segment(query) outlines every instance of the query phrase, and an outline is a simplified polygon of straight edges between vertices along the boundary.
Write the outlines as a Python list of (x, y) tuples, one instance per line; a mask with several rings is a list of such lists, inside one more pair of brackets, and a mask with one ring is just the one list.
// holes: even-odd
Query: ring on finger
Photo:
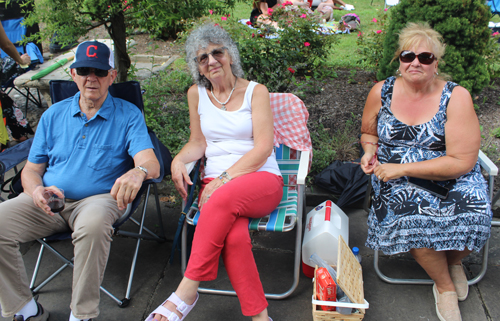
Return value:
[(378, 175), (378, 179), (381, 180), (382, 180), (382, 179), (381, 175)]

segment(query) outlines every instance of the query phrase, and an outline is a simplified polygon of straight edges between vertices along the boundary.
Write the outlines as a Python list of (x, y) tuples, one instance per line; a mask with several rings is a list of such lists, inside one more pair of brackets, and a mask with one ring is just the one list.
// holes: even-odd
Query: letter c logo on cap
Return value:
[(93, 50), (97, 51), (97, 46), (93, 45), (89, 45), (91, 46), (88, 46), (86, 54), (89, 57), (93, 57), (97, 58), (97, 53), (95, 52), (92, 54), (90, 53), (90, 49), (93, 48), (95, 49)]

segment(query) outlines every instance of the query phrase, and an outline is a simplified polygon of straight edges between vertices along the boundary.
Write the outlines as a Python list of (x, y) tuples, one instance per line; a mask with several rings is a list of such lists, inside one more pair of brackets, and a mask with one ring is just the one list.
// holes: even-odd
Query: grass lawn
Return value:
[[(334, 10), (334, 19), (338, 23), (343, 15), (349, 13), (356, 13), (360, 18), (361, 22), (360, 29), (350, 34), (339, 34), (334, 36), (339, 38), (339, 42), (333, 49), (330, 56), (329, 61), (333, 66), (341, 68), (359, 68), (364, 69), (367, 67), (356, 63), (360, 58), (356, 51), (357, 46), (356, 42), (358, 32), (360, 31), (364, 33), (376, 31), (376, 25), (372, 20), (378, 16), (384, 9), (384, 0), (359, 0), (351, 1), (347, 0), (346, 3), (351, 4), (356, 8), (352, 11)], [(249, 18), (252, 6), (251, 5), (252, 1), (247, 1), (238, 3), (234, 10), (233, 15), (239, 19), (247, 19)]]

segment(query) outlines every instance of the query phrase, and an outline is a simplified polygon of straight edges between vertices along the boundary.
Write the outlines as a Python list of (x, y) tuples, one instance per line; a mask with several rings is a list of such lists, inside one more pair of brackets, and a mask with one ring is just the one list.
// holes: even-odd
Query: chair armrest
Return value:
[(196, 161), (195, 161), (185, 164), (186, 168), (188, 174), (192, 173), (191, 172), (194, 168), (196, 164)]
[(297, 184), (301, 185), (305, 185), (305, 180), (308, 173), (309, 165), (310, 151), (301, 151), (298, 173), (297, 174)]
[(497, 176), (498, 172), (498, 167), (483, 153), (480, 149), (478, 157), (480, 162), (481, 167), (483, 167), (487, 172), (490, 176)]

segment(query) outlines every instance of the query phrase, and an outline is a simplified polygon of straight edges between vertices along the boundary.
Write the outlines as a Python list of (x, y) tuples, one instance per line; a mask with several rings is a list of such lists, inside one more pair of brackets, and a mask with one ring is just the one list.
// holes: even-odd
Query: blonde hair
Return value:
[(427, 22), (415, 22), (417, 23), (409, 22), (405, 28), (403, 28), (399, 34), (399, 46), (395, 53), (394, 57), (392, 61), (399, 59), (400, 52), (416, 47), (423, 43), (427, 45), (438, 61), (441, 60), (445, 53), (445, 48), (446, 46), (443, 42), (443, 37), (437, 31), (433, 30)]

